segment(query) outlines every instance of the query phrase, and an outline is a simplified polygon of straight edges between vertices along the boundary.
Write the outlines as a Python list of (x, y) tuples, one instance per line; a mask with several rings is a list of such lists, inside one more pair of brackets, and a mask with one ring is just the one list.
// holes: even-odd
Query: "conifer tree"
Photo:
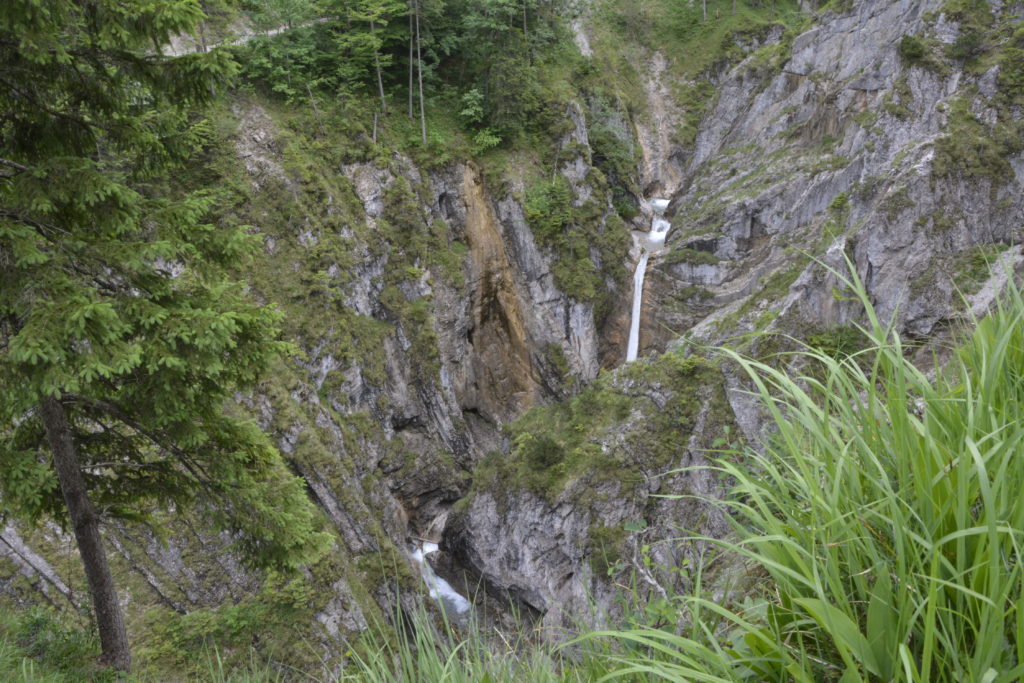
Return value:
[(326, 544), (300, 481), (288, 472), (274, 447), (232, 399), (238, 389), (252, 386), (284, 345), (277, 340), (277, 314), (250, 301), (243, 286), (228, 276), (258, 244), (245, 230), (206, 223), (214, 192), (176, 193), (161, 178), (183, 167), (202, 140), (204, 125), (196, 114), (235, 67), (221, 49), (170, 59), (159, 54), (172, 35), (191, 32), (203, 16), (196, 0), (4, 0), (0, 5), (0, 478), (1, 508), (33, 520), (51, 516), (66, 523), (75, 535), (93, 600), (105, 664), (127, 670), (131, 661), (121, 609), (100, 535), (103, 518), (155, 521), (154, 512), (198, 503), (233, 536), (244, 556), (257, 565), (293, 568), (316, 557)]

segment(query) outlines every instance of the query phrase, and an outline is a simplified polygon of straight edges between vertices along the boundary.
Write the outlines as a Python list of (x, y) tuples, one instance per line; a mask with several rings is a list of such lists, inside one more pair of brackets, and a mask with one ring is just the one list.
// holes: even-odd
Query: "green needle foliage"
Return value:
[(759, 594), (739, 605), (724, 607), (699, 595), (680, 598), (680, 613), (689, 622), (684, 635), (654, 631), (609, 634), (642, 656), (625, 657), (613, 677), (640, 673), (697, 680), (848, 681), (1017, 681), (1024, 675), (1024, 495), (1024, 461), (1020, 460), (1024, 429), (1024, 295), (1013, 287), (995, 312), (981, 323), (948, 364), (926, 374), (912, 363), (900, 338), (878, 320), (859, 281), (846, 282), (866, 308), (870, 349), (837, 359), (810, 349), (801, 354), (815, 369), (800, 378), (725, 350), (752, 378), (777, 431), (761, 452), (746, 452), (746, 461), (723, 461), (722, 468), (736, 483), (730, 503), (739, 540), (720, 544), (750, 561), (771, 578)]
[[(164, 189), (164, 179), (186, 163), (204, 137), (204, 124), (193, 113), (214, 96), (216, 86), (235, 70), (230, 58), (221, 50), (169, 60), (156, 53), (174, 34), (189, 32), (203, 15), (196, 1), (122, 2), (115, 0), (11, 0), (0, 5), (0, 255), (0, 486), (3, 509), (26, 517), (67, 519), (63, 498), (80, 494), (82, 514), (70, 511), (76, 536), (103, 516), (153, 521), (153, 511), (199, 501), (255, 564), (293, 568), (317, 556), (325, 545), (300, 481), (288, 472), (272, 444), (232, 401), (237, 389), (253, 386), (271, 360), (289, 348), (278, 340), (276, 312), (250, 301), (243, 286), (229, 276), (260, 243), (242, 227), (215, 226), (205, 221), (217, 193), (175, 194)], [(66, 453), (68, 480), (52, 465)], [(93, 555), (82, 550), (87, 569)]]

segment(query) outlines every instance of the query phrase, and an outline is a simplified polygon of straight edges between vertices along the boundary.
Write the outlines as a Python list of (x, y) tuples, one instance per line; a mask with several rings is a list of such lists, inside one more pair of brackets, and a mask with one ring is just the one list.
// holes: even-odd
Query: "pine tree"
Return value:
[(399, 20), (405, 17), (407, 10), (402, 0), (330, 0), (324, 3), (323, 7), (338, 18), (335, 28), (335, 41), (338, 47), (338, 62), (336, 70), (344, 82), (351, 84), (362, 83), (371, 74), (381, 105), (381, 111), (386, 116), (388, 112), (388, 103), (384, 83), (384, 74), (392, 63), (392, 48), (403, 42), (404, 37)]
[(250, 301), (243, 285), (228, 277), (259, 244), (244, 229), (210, 225), (205, 220), (216, 193), (177, 194), (161, 179), (183, 166), (203, 139), (204, 124), (195, 114), (236, 67), (221, 49), (172, 59), (159, 54), (172, 35), (192, 32), (203, 16), (196, 0), (165, 0), (155, 3), (118, 0), (6, 0), (0, 4), (0, 486), (0, 508), (34, 520), (52, 515), (74, 531), (93, 600), (105, 664), (128, 670), (130, 655), (121, 611), (104, 550), (100, 527), (105, 517), (153, 522), (152, 511), (199, 503), (236, 539), (239, 550), (255, 565), (294, 568), (318, 556), (329, 537), (317, 531), (314, 514), (300, 481), (288, 472), (273, 446), (233, 400), (236, 390), (255, 384), (268, 364), (287, 347), (277, 340), (277, 314)]

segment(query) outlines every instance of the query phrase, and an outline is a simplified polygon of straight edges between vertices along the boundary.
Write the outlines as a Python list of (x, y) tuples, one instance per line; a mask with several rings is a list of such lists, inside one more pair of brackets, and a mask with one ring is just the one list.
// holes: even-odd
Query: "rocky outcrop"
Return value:
[[(1007, 173), (971, 172), (975, 159), (947, 157), (948, 137), (964, 134), (965, 118), (975, 135), (989, 135), (1016, 119), (1013, 111), (999, 108), (996, 84), (999, 66), (979, 74), (943, 56), (942, 45), (954, 42), (960, 33), (956, 23), (939, 13), (942, 2), (859, 2), (848, 12), (823, 14), (816, 26), (794, 39), (790, 56), (777, 75), (761, 77), (758, 52), (723, 75), (716, 106), (704, 119), (686, 175), (686, 190), (673, 202), (674, 228), (669, 238), (671, 251), (657, 267), (660, 276), (652, 278), (654, 318), (647, 346), (661, 347), (693, 327), (710, 340), (763, 327), (765, 319), (783, 313), (772, 327), (796, 333), (844, 323), (848, 318), (831, 301), (834, 282), (809, 260), (822, 257), (833, 244), (844, 244), (880, 313), (908, 334), (925, 335), (963, 310), (958, 290), (968, 293), (980, 284), (969, 263), (1014, 242), (1024, 203), (1020, 199), (1020, 156), (1009, 151)], [(935, 63), (907, 61), (898, 50), (903, 35), (934, 36)], [(841, 255), (833, 265), (845, 268)]]
[[(320, 641), (326, 655), (376, 617), (393, 615), (396, 606), (412, 607), (417, 583), (407, 552), (409, 538), (436, 533), (432, 526), (467, 489), (471, 472), (484, 454), (503, 448), (502, 427), (531, 407), (567, 395), (572, 386), (592, 380), (598, 373), (598, 337), (591, 303), (573, 300), (559, 289), (553, 270), (555, 254), (537, 244), (524, 215), (521, 185), (493, 194), (478, 166), (463, 162), (424, 170), (403, 156), (329, 166), (310, 154), (296, 162), (295, 134), (279, 127), (274, 114), (256, 101), (238, 100), (233, 111), (239, 124), (228, 164), (235, 163), (245, 201), (223, 209), (253, 225), (267, 248), (250, 273), (254, 294), (283, 308), (288, 336), (300, 347), (300, 355), (276, 368), (260, 394), (243, 400), (306, 483), (338, 541), (336, 551), (302, 579), (315, 589), (310, 637)], [(107, 532), (129, 611), (159, 607), (180, 615), (246, 600), (261, 592), (265, 576), (240, 565), (225, 540), (195, 519), (166, 546), (128, 527), (110, 526)], [(69, 608), (72, 596), (65, 568), (75, 567), (73, 544), (52, 542), (43, 534), (25, 535), (10, 525), (3, 534), (1, 585), (14, 595), (33, 585), (52, 600)], [(585, 119), (582, 129), (568, 135), (580, 155), (564, 172), (581, 198), (611, 206), (590, 184)]]
[[(657, 78), (666, 71), (657, 54), (648, 65), (651, 116), (637, 125), (645, 187), (678, 189), (668, 212), (674, 219), (666, 251), (652, 258), (645, 289), (641, 337), (641, 353), (680, 346), (676, 353), (688, 353), (681, 336), (712, 344), (745, 332), (768, 331), (803, 337), (859, 321), (860, 310), (845, 296), (843, 284), (825, 268), (843, 273), (849, 258), (881, 315), (905, 336), (933, 335), (969, 310), (977, 316), (1007, 276), (1000, 268), (1019, 268), (1024, 158), (1015, 142), (1021, 115), (1012, 94), (1001, 90), (998, 47), (983, 70), (947, 54), (964, 30), (955, 18), (941, 14), (943, 3), (898, 0), (853, 3), (847, 11), (825, 11), (810, 29), (793, 38), (784, 61), (771, 65), (781, 46), (774, 43), (715, 76), (717, 95), (702, 121), (692, 149), (680, 151), (657, 121), (678, 122), (680, 106), (669, 101)], [(485, 579), (541, 613), (546, 626), (564, 626), (567, 617), (614, 612), (607, 566), (595, 572), (595, 534), (631, 539), (634, 519), (657, 520), (642, 536), (648, 547), (675, 553), (695, 552), (698, 546), (673, 542), (672, 524), (715, 534), (714, 506), (706, 502), (686, 511), (660, 508), (635, 491), (625, 495), (620, 481), (580, 474), (539, 495), (536, 484), (508, 473), (537, 455), (514, 445), (508, 453), (501, 487), (487, 488), (491, 472), (477, 472), (472, 492), (446, 529), (446, 546)], [(723, 366), (719, 380), (727, 397), (729, 420), (750, 443), (762, 437), (763, 417), (735, 370)], [(614, 452), (626, 466), (644, 462), (643, 450), (624, 448), (610, 435), (640, 428), (662, 408), (637, 397), (632, 414), (611, 428), (585, 428), (602, 453)], [(687, 424), (672, 436), (649, 435), (650, 442), (705, 443), (725, 437), (722, 419), (708, 424)], [(715, 481), (696, 482), (693, 469), (658, 490), (715, 498)], [(626, 551), (624, 561), (652, 599), (667, 585)], [(905, 35), (922, 36), (930, 51), (924, 60), (901, 56), (900, 43)], [(1011, 140), (998, 146), (957, 144), (962, 136)], [(680, 447), (678, 465), (700, 464), (702, 455)], [(1009, 6), (993, 8), (1011, 22), (1020, 21)], [(683, 566), (678, 555), (664, 558), (666, 566)], [(989, 279), (987, 262), (995, 262), (997, 272)], [(708, 386), (706, 376), (690, 387)]]
[(666, 75), (668, 64), (663, 54), (656, 52), (651, 56), (644, 72), (644, 91), (647, 101), (647, 113), (635, 121), (636, 136), (642, 151), (641, 182), (645, 197), (672, 197), (682, 186), (685, 173), (686, 151), (681, 144), (673, 138), (684, 117), (683, 105), (677, 102), (672, 95), (672, 82)]
[(473, 376), (481, 379), (468, 384), (462, 393), (464, 408), (477, 410), (498, 422), (505, 422), (539, 402), (543, 394), (542, 384), (533, 366), (523, 313), (528, 304), (518, 294), (511, 262), (507, 254), (494, 210), (483, 186), (481, 177), (467, 166), (463, 173), (462, 197), (466, 208), (465, 233), (469, 248), (472, 295), (472, 327), (468, 332), (472, 352), (470, 358)]
[[(595, 628), (608, 623), (629, 609), (643, 610), (643, 602), (688, 588), (686, 573), (677, 572), (707, 550), (702, 543), (680, 543), (672, 540), (692, 534), (719, 536), (726, 531), (725, 519), (713, 504), (719, 483), (707, 467), (707, 454), (714, 441), (733, 424), (721, 370), (702, 361), (667, 355), (655, 362), (636, 364), (589, 387), (567, 407), (552, 405), (514, 429), (512, 452), (478, 469), (470, 495), (449, 516), (441, 546), (474, 572), (491, 591), (509, 597), (538, 615), (553, 637), (583, 622)], [(638, 605), (624, 606), (618, 582), (637, 579)]]

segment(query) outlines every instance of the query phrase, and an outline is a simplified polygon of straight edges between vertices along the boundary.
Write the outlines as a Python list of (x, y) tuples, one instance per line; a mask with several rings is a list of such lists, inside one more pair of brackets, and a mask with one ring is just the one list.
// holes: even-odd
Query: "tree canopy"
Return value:
[[(536, 56), (555, 43), (560, 30), (559, 15), (567, 11), (565, 0), (319, 0), (310, 0), (300, 16), (319, 16), (321, 20), (281, 35), (253, 40), (245, 46), (245, 76), (288, 98), (307, 98), (307, 88), (323, 90), (344, 97), (365, 89), (379, 90), (382, 96), (416, 89), (409, 70), (422, 68), (429, 99), (440, 92), (451, 94), (477, 93), (481, 98), (482, 116), (477, 125), (510, 136), (529, 125), (542, 105), (537, 85), (542, 73)], [(414, 16), (419, 22), (419, 32), (415, 28)]]
[[(0, 506), (34, 520), (48, 514), (72, 522), (96, 601), (95, 586), (81, 532), (105, 517), (150, 521), (152, 510), (200, 502), (254, 564), (290, 568), (311, 560), (323, 551), (328, 537), (319, 532), (301, 481), (288, 471), (272, 444), (234, 400), (236, 391), (255, 385), (270, 362), (289, 348), (278, 339), (276, 311), (251, 301), (244, 286), (230, 276), (261, 243), (242, 226), (213, 225), (207, 219), (216, 190), (184, 194), (170, 189), (165, 177), (186, 163), (208, 133), (199, 112), (237, 67), (222, 49), (170, 59), (159, 54), (173, 35), (190, 32), (203, 16), (197, 1), (125, 2), (118, 0), (9, 0), (0, 5), (0, 292)], [(80, 477), (84, 517), (76, 513), (66, 477)], [(112, 655), (99, 617), (104, 654), (114, 666), (128, 667), (123, 655)], [(60, 453), (74, 460), (61, 471)]]

